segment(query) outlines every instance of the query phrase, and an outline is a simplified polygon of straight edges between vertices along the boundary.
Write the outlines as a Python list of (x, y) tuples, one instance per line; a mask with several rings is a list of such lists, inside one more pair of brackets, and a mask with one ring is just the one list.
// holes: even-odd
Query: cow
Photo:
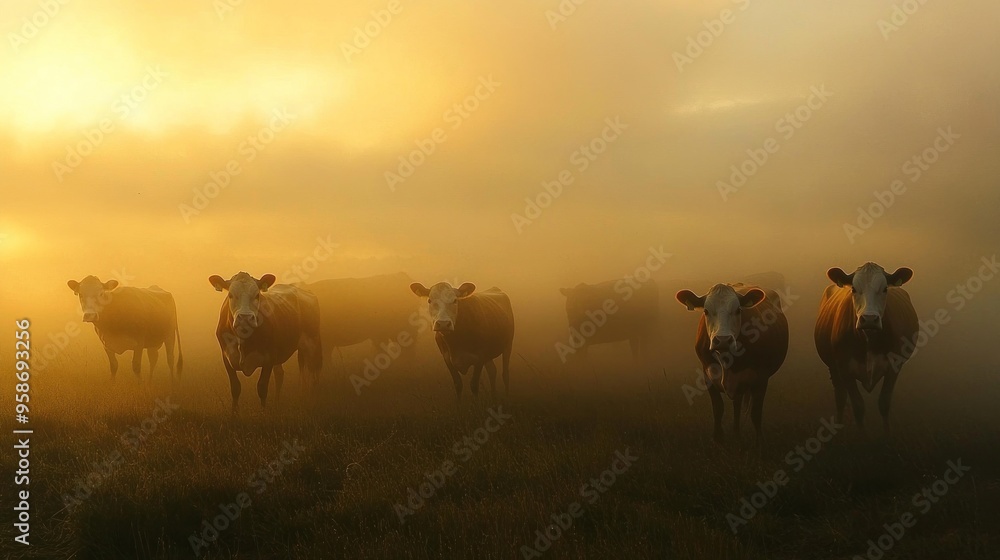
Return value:
[(571, 344), (559, 350), (560, 356), (565, 362), (568, 353), (575, 353), (577, 358), (585, 359), (589, 345), (628, 341), (633, 358), (637, 361), (651, 356), (656, 344), (659, 316), (659, 291), (653, 279), (638, 285), (619, 279), (590, 285), (582, 283), (573, 288), (561, 288), (560, 292), (566, 299), (566, 311)]
[[(404, 272), (363, 278), (348, 278), (321, 280), (313, 283), (296, 285), (318, 296), (321, 315), (321, 335), (325, 360), (338, 348), (369, 341), (375, 346), (391, 347), (399, 344), (400, 335), (408, 332), (411, 341), (416, 337), (417, 327), (414, 323), (417, 305), (406, 289), (413, 281)], [(394, 350), (404, 356), (412, 357), (416, 347), (413, 343)]]
[(788, 348), (788, 326), (778, 294), (770, 289), (737, 283), (733, 284), (716, 284), (705, 296), (697, 296), (689, 290), (680, 290), (675, 298), (689, 310), (704, 309), (697, 327), (695, 352), (701, 362), (713, 408), (715, 441), (721, 443), (723, 439), (722, 422), (724, 411), (723, 392), (734, 402), (733, 431), (739, 437), (741, 409), (749, 405), (751, 419), (755, 427), (757, 447), (762, 443), (762, 410), (769, 379), (783, 364)]
[(890, 274), (877, 264), (869, 261), (849, 275), (839, 268), (830, 268), (826, 275), (834, 283), (825, 289), (819, 308), (814, 334), (818, 354), (828, 368), (835, 393), (837, 422), (841, 422), (848, 395), (851, 400), (855, 421), (864, 434), (864, 404), (857, 382), (870, 394), (878, 382), (884, 379), (878, 401), (885, 433), (889, 435), (889, 414), (893, 390), (902, 366), (912, 354), (912, 344), (919, 330), (918, 318), (908, 294), (901, 286), (912, 278), (913, 270), (903, 267)]
[(218, 275), (212, 275), (208, 281), (218, 292), (228, 291), (228, 295), (221, 308), (216, 333), (231, 386), (232, 412), (237, 414), (241, 384), (236, 372), (241, 372), (249, 378), (260, 367), (261, 374), (257, 384), (257, 391), (262, 408), (266, 408), (269, 379), (273, 370), (275, 376), (276, 400), (280, 400), (284, 372), (282, 366), (296, 351), (300, 372), (310, 381), (315, 381), (322, 367), (322, 350), (319, 303), (315, 295), (295, 286), (274, 283), (276, 279), (273, 274), (265, 274), (258, 280), (245, 272), (240, 272), (227, 281)]
[(493, 359), (502, 355), (502, 372), (505, 389), (505, 394), (509, 394), (509, 365), (514, 334), (514, 320), (510, 298), (496, 286), (478, 293), (473, 283), (467, 282), (456, 288), (447, 282), (440, 282), (428, 288), (417, 282), (410, 284), (411, 291), (417, 296), (428, 300), (428, 307), (436, 342), (446, 365), (453, 378), (457, 401), (461, 398), (462, 377), (473, 367), (474, 372), (471, 382), (471, 391), (474, 398), (478, 396), (479, 379), (484, 365), (487, 370), (494, 397), (496, 397), (496, 367)]
[[(114, 380), (118, 367), (117, 355), (132, 351), (132, 369), (138, 379), (140, 373), (143, 349), (147, 354), (151, 376), (159, 358), (158, 349), (165, 345), (168, 368), (172, 379), (181, 375), (183, 363), (175, 302), (172, 295), (157, 286), (151, 286), (147, 288), (121, 287), (116, 280), (101, 281), (91, 274), (81, 281), (69, 280), (67, 285), (79, 299), (83, 313), (82, 320), (93, 325), (109, 360), (111, 375)], [(176, 366), (173, 358), (175, 339), (178, 351)]]

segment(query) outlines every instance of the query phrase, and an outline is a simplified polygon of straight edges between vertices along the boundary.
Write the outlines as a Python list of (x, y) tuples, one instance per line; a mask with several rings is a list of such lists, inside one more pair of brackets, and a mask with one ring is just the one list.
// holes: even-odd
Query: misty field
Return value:
[[(774, 379), (765, 406), (765, 447), (759, 455), (752, 447), (752, 426), (744, 419), (742, 445), (730, 436), (731, 410), (727, 401), (726, 445), (712, 443), (710, 401), (694, 387), (694, 368), (540, 367), (515, 354), (510, 397), (492, 404), (485, 375), (478, 404), (466, 392), (456, 408), (450, 380), (436, 357), (426, 352), (413, 366), (389, 369), (355, 395), (347, 376), (361, 368), (360, 359), (349, 357), (328, 367), (318, 388), (307, 390), (294, 366), (287, 373), (282, 401), (262, 414), (254, 389), (257, 377), (244, 378), (239, 420), (230, 418), (228, 385), (217, 356), (191, 354), (181, 382), (171, 385), (161, 364), (151, 385), (144, 371), (141, 385), (127, 370), (112, 382), (101, 359), (66, 360), (33, 377), (32, 513), (31, 547), (12, 547), (11, 523), (4, 523), (6, 558), (192, 558), (194, 541), (202, 558), (855, 558), (881, 536), (893, 546), (885, 558), (995, 558), (1000, 552), (1000, 412), (990, 398), (997, 386), (945, 383), (927, 366), (902, 377), (896, 393), (895, 436), (884, 440), (873, 399), (869, 398), (869, 436), (864, 440), (850, 420), (819, 448), (809, 442), (833, 414), (833, 395), (824, 372), (793, 356)], [(914, 503), (913, 496), (930, 487), (956, 462), (971, 470), (944, 484), (945, 495)], [(734, 534), (729, 528), (744, 502), (770, 488), (773, 495)], [(915, 521), (896, 538), (882, 536), (908, 512)], [(206, 527), (215, 520), (223, 529), (202, 542)], [(13, 454), (4, 454), (3, 472), (15, 470)], [(785, 484), (769, 484), (781, 469)]]

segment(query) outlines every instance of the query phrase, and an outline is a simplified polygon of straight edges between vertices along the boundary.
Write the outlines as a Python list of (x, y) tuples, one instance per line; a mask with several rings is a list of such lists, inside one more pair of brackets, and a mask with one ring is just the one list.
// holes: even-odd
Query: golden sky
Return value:
[[(997, 251), (1000, 157), (997, 2), (928, 2), (903, 20), (892, 2), (588, 0), (558, 18), (559, 0), (291, 2), (4, 0), (0, 14), (0, 257), (11, 292), (70, 299), (64, 280), (127, 269), (137, 283), (208, 290), (208, 274), (281, 272), (313, 254), (321, 237), (337, 243), (314, 277), (356, 276), (403, 270), (424, 281), (467, 277), (485, 284), (535, 283), (546, 288), (622, 276), (640, 264), (651, 245), (674, 253), (670, 275), (688, 278), (778, 270), (820, 275), (830, 266), (854, 267), (867, 260), (924, 271), (960, 267)], [(908, 188), (853, 244), (843, 228), (897, 178)], [(771, 137), (779, 146), (737, 192), (723, 198), (717, 185)], [(565, 170), (574, 181), (520, 233), (514, 217)], [(959, 137), (914, 181), (902, 166), (950, 127)], [(421, 142), (435, 148), (406, 180), (390, 188), (386, 176)], [(584, 170), (579, 149), (604, 133), (608, 120), (625, 125)], [(229, 164), (240, 170), (195, 215), (184, 211)], [(781, 120), (809, 102), (819, 106), (793, 130)], [(822, 103), (813, 96), (817, 87), (832, 93)], [(82, 143), (87, 155), (75, 160), (71, 153)]]

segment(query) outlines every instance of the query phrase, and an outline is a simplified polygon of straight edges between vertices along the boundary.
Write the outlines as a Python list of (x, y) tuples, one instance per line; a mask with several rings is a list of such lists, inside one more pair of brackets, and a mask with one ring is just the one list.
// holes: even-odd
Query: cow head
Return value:
[(272, 274), (265, 274), (259, 279), (254, 278), (246, 272), (240, 272), (229, 280), (225, 280), (220, 276), (214, 275), (209, 278), (211, 285), (218, 291), (228, 291), (228, 300), (229, 309), (233, 317), (235, 331), (240, 338), (246, 338), (262, 323), (261, 292), (265, 292), (274, 284), (276, 277)]
[(560, 292), (566, 299), (566, 313), (571, 322), (578, 322), (584, 320), (586, 312), (591, 310), (586, 303), (595, 303), (599, 307), (602, 303), (600, 296), (591, 286), (582, 283), (573, 288), (560, 288)]
[(90, 275), (79, 282), (72, 280), (67, 282), (70, 289), (79, 296), (84, 322), (94, 323), (98, 321), (105, 306), (109, 304), (112, 298), (113, 290), (119, 286), (119, 282), (113, 279), (102, 283), (97, 277)]
[(707, 332), (710, 343), (710, 350), (721, 353), (735, 348), (742, 324), (742, 309), (754, 307), (766, 298), (764, 292), (757, 288), (750, 289), (745, 295), (739, 295), (731, 285), (717, 284), (704, 296), (697, 296), (689, 290), (678, 291), (675, 298), (690, 310), (703, 308)]
[(855, 326), (858, 331), (877, 331), (882, 329), (882, 319), (886, 304), (888, 288), (901, 286), (912, 278), (913, 272), (910, 268), (900, 268), (891, 274), (886, 273), (882, 267), (872, 262), (867, 262), (851, 274), (847, 274), (839, 268), (831, 268), (826, 275), (839, 287), (849, 286), (851, 290), (856, 321)]
[(449, 282), (439, 282), (428, 289), (420, 283), (411, 283), (410, 290), (419, 297), (428, 298), (428, 308), (432, 318), (433, 330), (437, 332), (453, 332), (458, 319), (458, 300), (472, 295), (476, 288), (474, 284), (467, 282), (455, 289)]

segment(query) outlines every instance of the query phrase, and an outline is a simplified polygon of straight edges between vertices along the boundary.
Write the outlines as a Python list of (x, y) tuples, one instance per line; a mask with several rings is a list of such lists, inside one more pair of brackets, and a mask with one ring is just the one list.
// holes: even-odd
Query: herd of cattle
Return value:
[[(249, 376), (261, 369), (256, 391), (264, 407), (272, 371), (279, 400), (284, 375), (283, 364), (296, 354), (301, 373), (314, 381), (327, 355), (337, 348), (365, 341), (395, 341), (430, 327), (459, 396), (463, 377), (472, 368), (472, 392), (477, 393), (480, 374), (485, 367), (495, 393), (496, 357), (501, 357), (504, 386), (509, 388), (509, 366), (514, 336), (514, 317), (509, 296), (496, 287), (480, 291), (470, 282), (457, 287), (442, 281), (428, 288), (401, 273), (368, 278), (323, 280), (310, 284), (275, 284), (275, 276), (267, 273), (258, 279), (243, 271), (227, 280), (215, 274), (208, 279), (216, 290), (227, 294), (220, 311), (216, 333), (231, 386), (232, 410), (236, 413), (242, 385), (237, 373)], [(887, 431), (891, 396), (901, 368), (909, 357), (904, 347), (918, 333), (918, 318), (903, 285), (912, 277), (912, 270), (903, 267), (890, 274), (871, 261), (850, 274), (834, 267), (826, 274), (833, 283), (823, 293), (814, 333), (817, 352), (829, 369), (835, 392), (837, 420), (841, 419), (849, 396), (857, 423), (863, 426), (864, 408), (858, 382), (869, 392), (884, 378), (878, 405)], [(718, 284), (701, 297), (686, 289), (676, 293), (676, 299), (689, 310), (703, 310), (697, 327), (695, 351), (702, 364), (713, 408), (715, 439), (722, 441), (723, 392), (734, 402), (734, 429), (738, 431), (742, 408), (747, 405), (759, 440), (767, 381), (783, 364), (788, 348), (788, 327), (779, 294), (769, 286), (736, 283)], [(151, 369), (157, 365), (159, 348), (164, 345), (170, 372), (179, 376), (183, 363), (175, 303), (171, 294), (157, 287), (135, 288), (90, 276), (67, 284), (80, 299), (84, 322), (92, 322), (108, 357), (113, 376), (118, 368), (117, 355), (132, 350), (132, 370), (138, 375), (144, 349)], [(612, 282), (564, 289), (569, 328), (587, 334), (580, 351), (584, 353), (587, 345), (628, 340), (637, 359), (656, 341), (649, 335), (657, 319), (658, 291), (640, 288), (588, 333), (583, 329), (597, 307), (616, 298)], [(413, 293), (428, 304), (415, 314)], [(402, 344), (402, 351), (412, 351), (413, 344)]]

